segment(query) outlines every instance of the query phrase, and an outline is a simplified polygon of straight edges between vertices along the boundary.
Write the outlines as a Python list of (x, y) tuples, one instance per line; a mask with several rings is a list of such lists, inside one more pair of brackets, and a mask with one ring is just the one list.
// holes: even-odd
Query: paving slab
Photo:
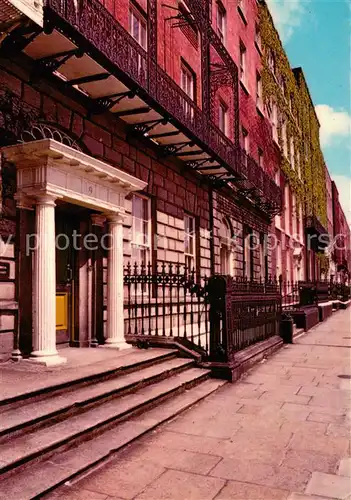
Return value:
[(144, 490), (141, 494), (137, 496), (135, 500), (191, 500), (212, 500), (223, 487), (225, 485), (225, 481), (215, 478), (192, 474), (180, 471), (168, 470), (151, 485)]
[(307, 486), (305, 493), (308, 494), (323, 496), (328, 498), (344, 500), (351, 494), (351, 481), (349, 477), (340, 476), (332, 474), (327, 474), (318, 472), (312, 473), (312, 477)]
[(128, 500), (133, 498), (140, 493), (151, 483), (159, 477), (166, 469), (154, 463), (150, 463), (146, 461), (133, 459), (126, 461), (121, 461), (117, 459), (110, 464), (108, 468), (103, 468), (99, 469), (86, 478), (82, 480), (78, 487), (89, 491), (101, 493), (111, 496), (116, 496)]
[(235, 481), (228, 481), (226, 485), (217, 496), (215, 500), (286, 500), (289, 493), (288, 491), (279, 489), (261, 486)]
[[(75, 484), (75, 489), (109, 496), (106, 500), (118, 499), (149, 500), (332, 500), (345, 500), (350, 493), (349, 463), (351, 459), (350, 427), (351, 423), (350, 396), (339, 376), (350, 373), (350, 351), (347, 339), (349, 335), (349, 312), (339, 311), (325, 322), (297, 339), (294, 344), (277, 352), (270, 358), (252, 368), (242, 380), (235, 384), (226, 384), (204, 400), (118, 454), (115, 459)], [(157, 407), (143, 417), (147, 423), (153, 420), (157, 412)]]
[(341, 460), (338, 469), (337, 474), (342, 476), (351, 477), (351, 458), (345, 458)]

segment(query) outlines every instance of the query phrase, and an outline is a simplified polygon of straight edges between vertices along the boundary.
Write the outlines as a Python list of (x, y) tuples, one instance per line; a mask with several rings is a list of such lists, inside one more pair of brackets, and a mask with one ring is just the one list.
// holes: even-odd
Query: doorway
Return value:
[(74, 214), (70, 213), (57, 207), (55, 213), (56, 241), (56, 343), (59, 344), (69, 343), (72, 339), (74, 320), (74, 302), (75, 298), (74, 294), (76, 270), (76, 250), (73, 244), (73, 232), (79, 228), (79, 222)]

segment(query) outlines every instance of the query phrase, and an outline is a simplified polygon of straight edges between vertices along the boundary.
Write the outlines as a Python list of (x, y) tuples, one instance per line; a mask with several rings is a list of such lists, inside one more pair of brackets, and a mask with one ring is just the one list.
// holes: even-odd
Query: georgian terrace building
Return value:
[[(270, 130), (260, 107), (260, 58), (254, 0), (248, 0), (233, 8), (233, 2), (170, 1), (165, 5), (157, 0), (101, 2), (94, 0), (48, 0), (42, 5), (29, 1), (14, 5), (11, 0), (0, 0), (0, 132), (2, 193), (0, 304), (0, 350), (6, 356), (27, 356), (49, 365), (63, 362), (57, 351), (57, 344), (84, 346), (102, 344), (125, 347), (123, 310), (126, 304), (126, 288), (123, 284), (123, 275), (128, 262), (138, 270), (144, 265), (154, 273), (164, 264), (195, 270), (197, 276), (224, 273), (256, 279), (267, 277), (272, 271), (270, 255), (264, 247), (273, 217), (281, 210), (281, 191), (272, 178), (275, 169)], [(99, 242), (106, 233), (112, 243), (108, 249), (55, 245), (55, 236), (67, 236), (70, 243), (78, 232), (81, 237), (94, 235)], [(28, 244), (28, 236), (41, 241), (39, 246)], [(253, 239), (258, 243), (253, 250), (249, 244)]]

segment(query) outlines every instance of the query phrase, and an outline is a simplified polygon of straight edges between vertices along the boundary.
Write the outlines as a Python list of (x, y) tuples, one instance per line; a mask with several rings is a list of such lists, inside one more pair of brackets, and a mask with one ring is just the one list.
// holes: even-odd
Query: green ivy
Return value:
[[(298, 86), (292, 70), (269, 11), (265, 3), (260, 3), (260, 29), (263, 51), (263, 66), (261, 75), (262, 81), (264, 103), (266, 104), (273, 99), (281, 113), (283, 112), (287, 119), (287, 144), (288, 154), (290, 158), (290, 146), (291, 136), (294, 140), (295, 168), (298, 164), (298, 155), (300, 160), (299, 164), (301, 175), (300, 179), (297, 172), (283, 155), (281, 168), (288, 181), (295, 193), (297, 200), (302, 206), (306, 215), (315, 214), (326, 227), (327, 223), (327, 205), (325, 171), (323, 155), (321, 151), (319, 139), (319, 127), (313, 106), (310, 100), (307, 87), (304, 81)], [(277, 80), (273, 75), (269, 66), (268, 59), (270, 50), (274, 55), (275, 59), (276, 73), (285, 83), (286, 93), (285, 97)], [(279, 125), (278, 130), (278, 138), (282, 144), (281, 129)], [(307, 151), (305, 150), (307, 140)]]

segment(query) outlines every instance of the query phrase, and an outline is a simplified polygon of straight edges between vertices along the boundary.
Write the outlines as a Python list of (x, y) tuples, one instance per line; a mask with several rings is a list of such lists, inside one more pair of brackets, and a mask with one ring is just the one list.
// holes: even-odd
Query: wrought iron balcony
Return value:
[[(282, 201), (280, 189), (265, 171), (250, 157), (246, 155), (227, 137), (217, 127), (206, 113), (189, 98), (168, 74), (156, 63), (151, 54), (143, 49), (98, 0), (46, 0), (44, 23), (46, 35), (40, 33), (39, 37), (62, 36), (72, 45), (59, 53), (50, 55), (42, 48), (31, 52), (30, 47), (26, 49), (29, 56), (34, 53), (39, 66), (54, 73), (58, 71), (63, 75), (66, 83), (82, 91), (91, 100), (91, 109), (95, 112), (109, 110), (127, 121), (134, 132), (141, 133), (159, 144), (167, 155), (173, 154), (191, 166), (200, 174), (205, 175), (219, 184), (232, 182), (262, 210), (271, 216), (281, 211)], [(90, 69), (93, 62), (100, 72), (93, 76)], [(110, 87), (118, 91), (109, 93)], [(43, 47), (50, 42), (43, 40)], [(128, 101), (128, 107), (120, 107)], [(95, 85), (100, 80), (100, 87)], [(55, 37), (51, 42), (55, 45)], [(198, 9), (201, 2), (197, 2)]]

